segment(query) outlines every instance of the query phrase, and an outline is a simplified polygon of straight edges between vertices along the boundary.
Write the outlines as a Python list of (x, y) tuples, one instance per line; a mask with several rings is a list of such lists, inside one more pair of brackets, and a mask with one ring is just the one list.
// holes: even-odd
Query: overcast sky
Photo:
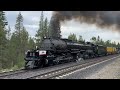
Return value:
[[(113, 32), (109, 30), (105, 29), (104, 30), (96, 27), (95, 25), (89, 25), (84, 23), (80, 23), (73, 20), (71, 21), (67, 21), (66, 23), (62, 23), (61, 28), (61, 32), (63, 33), (61, 33), (63, 38), (67, 38), (70, 33), (73, 33), (77, 35), (77, 37), (80, 35), (82, 35), (84, 39), (86, 39), (88, 42), (92, 36), (96, 36), (97, 38), (98, 34), (102, 39), (106, 40), (110, 40), (120, 42), (120, 33), (116, 32)], [(42, 11), (21, 11), (22, 16), (23, 14), (24, 21), (24, 25), (30, 36), (34, 37), (38, 28), (41, 12)], [(12, 32), (14, 32), (14, 27), (16, 20), (17, 14), (18, 16), (19, 11), (4, 11), (6, 12), (6, 16), (8, 23), (12, 29)], [(52, 15), (52, 11), (44, 11), (44, 16), (48, 18), (49, 21)]]

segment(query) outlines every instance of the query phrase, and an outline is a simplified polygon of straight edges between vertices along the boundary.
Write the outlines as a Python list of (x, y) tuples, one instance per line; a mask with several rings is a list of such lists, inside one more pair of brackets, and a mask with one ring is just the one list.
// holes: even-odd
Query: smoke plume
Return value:
[(61, 38), (60, 32), (61, 34), (60, 26), (60, 22), (59, 17), (58, 17), (55, 15), (54, 14), (51, 18), (50, 23), (50, 28), (49, 37), (54, 38)]
[(120, 30), (120, 11), (54, 11), (51, 19), (51, 26), (52, 32), (54, 32), (52, 35), (56, 33), (57, 36), (56, 37), (61, 35), (59, 35), (60, 31), (60, 27), (58, 30), (58, 28), (60, 24), (60, 22), (63, 22), (69, 20), (75, 19), (75, 20), (89, 24), (94, 24), (99, 27), (102, 28), (107, 28), (112, 29), (110, 28), (114, 26), (115, 27), (114, 29), (118, 31), (120, 31), (119, 28)]
[(90, 24), (95, 24), (100, 27), (102, 28), (106, 27), (110, 28), (108, 27), (115, 26), (119, 31), (120, 25), (120, 11), (54, 11), (53, 14), (53, 16), (57, 17), (57, 19), (58, 17), (60, 21), (64, 21), (74, 19), (81, 21), (79, 22), (84, 22)]

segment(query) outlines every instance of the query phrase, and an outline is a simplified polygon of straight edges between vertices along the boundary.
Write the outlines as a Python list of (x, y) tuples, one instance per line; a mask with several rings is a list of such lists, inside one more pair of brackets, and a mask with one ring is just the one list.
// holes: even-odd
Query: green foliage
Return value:
[(43, 11), (42, 11), (39, 24), (39, 28), (36, 35), (36, 43), (38, 47), (40, 45), (42, 40), (44, 39), (42, 38), (48, 37), (48, 34), (49, 30), (48, 32), (49, 28), (49, 24), (47, 19), (46, 17), (44, 21), (44, 16)]
[(37, 45), (39, 45), (43, 39), (44, 35), (43, 33), (44, 31), (44, 21), (43, 23), (44, 17), (43, 12), (42, 10), (41, 15), (39, 24), (39, 28), (36, 35), (36, 39)]
[[(23, 18), (22, 13), (21, 15), (20, 11), (16, 19), (15, 30), (12, 34), (11, 31), (10, 25), (9, 27), (8, 25), (8, 30), (4, 27), (7, 25), (6, 21), (5, 16), (1, 16), (6, 14), (3, 13), (5, 12), (0, 12), (0, 70), (3, 69), (3, 70), (7, 70), (8, 68), (10, 69), (14, 69), (14, 70), (18, 69), (22, 67), (24, 67), (24, 65), (25, 61), (24, 63), (25, 52), (26, 50), (35, 48), (36, 43), (35, 42), (34, 38), (31, 38), (28, 33), (23, 24), (24, 19)], [(44, 21), (43, 13), (42, 11), (41, 18), (39, 26), (40, 27), (37, 34), (38, 34), (38, 38), (47, 37), (48, 35), (48, 22), (47, 17)]]
[(85, 41), (85, 39), (84, 41), (81, 35), (79, 35), (78, 43), (83, 43), (84, 45)]
[[(116, 43), (115, 41), (113, 42), (110, 41), (112, 40), (103, 41), (102, 37), (101, 39), (100, 36), (96, 37), (93, 36), (90, 40), (91, 42), (95, 44), (107, 46), (112, 47), (112, 46), (115, 47), (120, 47), (120, 43)], [(69, 39), (73, 41), (77, 41), (78, 43), (83, 43), (84, 45), (85, 41), (80, 34), (79, 36), (78, 42), (76, 36), (75, 34), (71, 34), (68, 36), (68, 40)]]
[(20, 32), (23, 28), (23, 17), (19, 11), (18, 17), (17, 17), (15, 26), (16, 32), (17, 33), (20, 35)]
[(1, 11), (0, 11), (0, 25), (3, 26), (1, 27), (5, 29), (5, 26), (9, 23), (6, 21), (5, 12)]
[(12, 58), (13, 62), (13, 66), (16, 65), (19, 67), (22, 67), (23, 66), (24, 58), (24, 54), (25, 52), (28, 48), (28, 39), (29, 35), (25, 28), (23, 24), (23, 15), (22, 17), (21, 13), (19, 13), (17, 18), (16, 21), (15, 27), (15, 31), (12, 35), (11, 40), (12, 50), (14, 53), (12, 57), (13, 59)]
[(48, 22), (47, 18), (45, 18), (44, 25), (43, 33), (44, 37), (48, 37), (48, 31), (49, 25), (48, 27)]
[(96, 37), (93, 37), (90, 39), (92, 43), (96, 43), (96, 39), (97, 41)]
[(96, 37), (93, 37), (90, 39), (92, 43), (99, 44), (97, 45), (102, 45), (111, 47), (111, 46), (115, 47), (119, 46), (119, 44), (117, 45), (115, 41), (113, 42), (110, 41), (112, 40), (103, 41), (100, 37), (100, 36)]
[[(24, 65), (25, 61), (24, 63), (25, 52), (26, 50), (35, 48), (35, 46), (36, 44), (34, 39), (30, 37), (28, 33), (23, 24), (23, 20), (24, 21), (23, 17), (21, 13), (19, 13), (16, 19), (15, 30), (12, 34), (11, 31), (11, 29), (9, 25), (8, 27), (8, 31), (5, 27), (5, 25), (7, 25), (5, 18), (5, 16), (1, 16), (1, 15), (5, 15), (4, 14), (3, 12), (0, 12), (0, 71), (2, 68), (3, 70), (12, 69), (16, 70), (17, 69), (24, 67)], [(48, 33), (48, 22), (47, 17), (44, 21), (43, 15), (42, 13), (41, 18), (41, 20), (39, 25), (40, 27), (38, 32), (38, 37), (47, 37)], [(41, 29), (42, 31), (42, 32), (40, 31)]]
[(120, 47), (120, 43), (119, 44), (118, 42), (117, 47)]
[(77, 38), (75, 34), (70, 34), (68, 37), (68, 39), (73, 41), (77, 41)]
[(5, 65), (1, 68), (10, 68), (15, 66), (16, 64), (19, 68), (22, 67), (23, 67), (24, 59), (23, 61), (24, 57), (24, 53), (28, 48), (28, 39), (29, 35), (24, 26), (23, 25), (23, 18), (21, 14), (22, 13), (19, 13), (17, 18), (16, 21), (15, 28), (15, 32), (11, 33), (13, 34), (11, 36), (10, 30), (11, 32), (10, 25), (7, 33), (7, 49), (4, 51), (6, 51), (7, 59), (4, 60), (3, 65)]
[(35, 44), (34, 39), (30, 37), (28, 43), (29, 44), (28, 47), (29, 45), (28, 49), (32, 49), (35, 48)]
[(6, 32), (6, 28), (5, 27), (7, 24), (5, 17), (5, 13), (2, 11), (0, 11), (0, 68), (5, 68), (6, 61), (7, 59), (6, 53), (7, 47), (7, 43)]

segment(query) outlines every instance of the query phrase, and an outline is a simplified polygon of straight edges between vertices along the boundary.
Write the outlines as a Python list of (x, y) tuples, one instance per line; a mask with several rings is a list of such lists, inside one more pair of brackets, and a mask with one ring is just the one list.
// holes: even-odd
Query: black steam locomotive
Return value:
[(26, 53), (25, 62), (26, 60), (25, 65), (25, 67), (26, 69), (31, 68), (31, 69), (36, 68), (52, 65), (61, 63), (65, 62), (69, 62), (74, 61), (72, 62), (79, 61), (82, 59), (85, 59), (92, 58), (100, 56), (105, 55), (107, 54), (106, 47), (105, 47), (101, 45), (96, 45), (88, 42), (84, 44), (80, 44), (76, 42), (71, 41), (73, 40), (63, 39), (56, 39), (50, 38), (46, 38), (42, 41), (42, 45), (38, 48), (34, 50), (28, 50)]

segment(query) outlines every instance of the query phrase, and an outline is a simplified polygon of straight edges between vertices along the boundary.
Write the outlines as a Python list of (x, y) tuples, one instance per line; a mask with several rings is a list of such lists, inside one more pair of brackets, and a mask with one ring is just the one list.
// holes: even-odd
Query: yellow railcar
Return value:
[(113, 49), (113, 54), (117, 53), (117, 50), (114, 46)]
[(107, 54), (115, 54), (117, 51), (118, 50), (114, 47), (107, 47)]
[(111, 47), (107, 47), (107, 54), (112, 54), (113, 48)]

